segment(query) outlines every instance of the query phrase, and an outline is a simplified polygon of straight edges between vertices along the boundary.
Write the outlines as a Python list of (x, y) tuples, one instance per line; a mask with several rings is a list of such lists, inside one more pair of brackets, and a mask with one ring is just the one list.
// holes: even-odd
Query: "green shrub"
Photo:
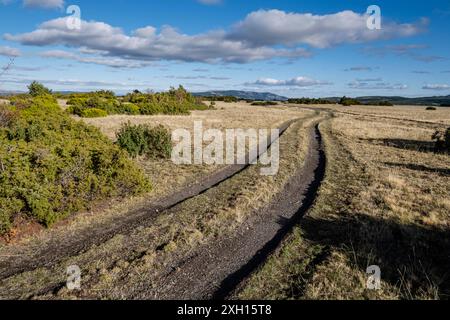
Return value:
[(136, 105), (132, 103), (123, 103), (120, 108), (121, 112), (119, 113), (123, 113), (131, 115), (139, 115), (141, 112), (139, 106)]
[(104, 117), (108, 116), (108, 114), (105, 110), (94, 108), (89, 108), (81, 111), (81, 116), (85, 118), (95, 118)]
[(427, 107), (426, 110), (429, 111), (435, 111), (438, 110), (434, 107)]
[(42, 95), (47, 95), (52, 93), (51, 90), (47, 88), (42, 84), (36, 81), (34, 81), (28, 86), (29, 92), (29, 93), (32, 97), (36, 97)]
[(153, 128), (149, 128), (145, 131), (146, 151), (146, 156), (153, 158), (158, 158), (167, 159), (171, 157), (172, 149), (172, 143), (170, 131), (162, 125)]
[(51, 96), (40, 96), (31, 100), (29, 107), (17, 110), (17, 118), (7, 127), (0, 127), (0, 233), (6, 233), (17, 215), (28, 216), (49, 227), (57, 221), (79, 210), (87, 208), (91, 202), (113, 196), (125, 196), (150, 190), (150, 185), (143, 173), (129, 158), (125, 152), (116, 146), (95, 128), (71, 119), (59, 107)]
[(162, 126), (158, 126), (153, 128), (145, 125), (132, 125), (128, 122), (116, 133), (117, 143), (120, 147), (128, 152), (133, 158), (142, 155), (146, 155), (152, 158), (168, 158), (171, 156), (172, 148), (171, 135), (168, 129)]

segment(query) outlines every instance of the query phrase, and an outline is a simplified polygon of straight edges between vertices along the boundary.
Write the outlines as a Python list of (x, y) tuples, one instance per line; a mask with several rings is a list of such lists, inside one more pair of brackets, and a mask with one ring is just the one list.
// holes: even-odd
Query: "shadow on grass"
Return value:
[(377, 265), (381, 268), (383, 280), (401, 289), (402, 298), (409, 299), (420, 297), (421, 293), (430, 291), (430, 288), (438, 290), (440, 299), (450, 299), (450, 229), (443, 230), (407, 224), (402, 224), (389, 220), (378, 219), (362, 214), (353, 219), (327, 220), (306, 217), (301, 223), (301, 227), (304, 233), (303, 237), (315, 244), (319, 244), (331, 248), (346, 248), (350, 261), (354, 261), (359, 269), (365, 273), (368, 265)]
[(437, 152), (436, 146), (433, 141), (421, 141), (417, 140), (399, 139), (364, 139), (372, 144), (381, 145), (401, 149), (414, 151), (425, 152)]
[(386, 162), (385, 165), (393, 167), (405, 168), (410, 170), (426, 172), (433, 173), (443, 176), (450, 176), (450, 169), (444, 168), (434, 168), (416, 164), (410, 164), (394, 163)]

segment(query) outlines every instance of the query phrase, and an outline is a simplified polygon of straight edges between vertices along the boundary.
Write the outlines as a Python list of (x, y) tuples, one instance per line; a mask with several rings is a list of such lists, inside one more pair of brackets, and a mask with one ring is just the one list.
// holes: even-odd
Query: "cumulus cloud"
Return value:
[(180, 33), (173, 28), (166, 26), (158, 33), (156, 28), (146, 27), (134, 31), (132, 35), (127, 35), (119, 28), (114, 27), (102, 22), (92, 22), (82, 21), (80, 30), (71, 30), (67, 28), (67, 18), (60, 18), (42, 23), (38, 29), (29, 33), (17, 35), (5, 34), (4, 39), (12, 41), (16, 41), (26, 45), (42, 46), (55, 45), (65, 45), (69, 47), (83, 47), (100, 52), (105, 56), (113, 56), (137, 60), (175, 60), (189, 62), (204, 62), (208, 63), (223, 62), (229, 62), (242, 63), (279, 57), (293, 58), (310, 56), (309, 52), (302, 48), (287, 49), (285, 48), (255, 47), (239, 41), (227, 40), (225, 31), (214, 31), (193, 36)]
[(11, 57), (11, 58), (20, 56), (21, 54), (21, 53), (18, 49), (6, 46), (0, 46), (0, 55), (3, 56)]
[(6, 40), (19, 42), (24, 45), (42, 46), (59, 45), (78, 48), (82, 47), (102, 57), (115, 57), (123, 59), (147, 61), (166, 60), (190, 62), (219, 63), (244, 63), (275, 58), (283, 58), (292, 59), (311, 56), (312, 52), (305, 47), (324, 48), (345, 43), (354, 43), (414, 35), (422, 31), (426, 23), (422, 22), (414, 24), (399, 24), (392, 22), (386, 22), (381, 30), (369, 30), (366, 25), (367, 15), (344, 11), (329, 15), (319, 15), (292, 13), (276, 10), (261, 10), (249, 14), (244, 20), (234, 25), (228, 30), (217, 30), (191, 35), (185, 34), (169, 26), (165, 26), (160, 29), (150, 26), (143, 27), (128, 34), (121, 29), (102, 22), (90, 21), (81, 21), (81, 30), (72, 30), (67, 27), (67, 17), (55, 19), (42, 23), (36, 30), (26, 33), (13, 35), (8, 33), (3, 36)]
[(422, 87), (424, 88), (422, 89), (427, 90), (434, 90), (439, 91), (446, 90), (450, 90), (450, 85), (446, 84), (428, 84)]
[(344, 43), (357, 43), (390, 38), (412, 36), (422, 32), (429, 22), (425, 19), (413, 24), (409, 23), (405, 24), (400, 24), (393, 22), (384, 22), (382, 30), (370, 30), (367, 26), (368, 15), (364, 14), (359, 14), (349, 10), (327, 15), (315, 15), (308, 13), (288, 13), (278, 10), (261, 10), (251, 13), (242, 21), (235, 25), (228, 38), (241, 41), (249, 42), (255, 45), (276, 45), (280, 44), (291, 45), (306, 44), (318, 48), (325, 48)]
[(302, 88), (323, 85), (330, 85), (330, 82), (317, 80), (306, 77), (297, 77), (292, 79), (286, 80), (281, 80), (269, 78), (262, 78), (250, 83), (246, 83), (246, 85), (261, 86), (271, 86), (275, 87), (275, 86), (298, 87)]

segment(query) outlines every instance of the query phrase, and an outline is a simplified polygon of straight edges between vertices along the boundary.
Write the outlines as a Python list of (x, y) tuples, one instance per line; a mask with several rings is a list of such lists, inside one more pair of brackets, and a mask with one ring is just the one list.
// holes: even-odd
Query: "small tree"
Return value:
[(52, 92), (51, 90), (47, 88), (42, 84), (36, 81), (33, 81), (28, 87), (29, 93), (32, 97), (36, 97), (42, 95), (51, 94)]

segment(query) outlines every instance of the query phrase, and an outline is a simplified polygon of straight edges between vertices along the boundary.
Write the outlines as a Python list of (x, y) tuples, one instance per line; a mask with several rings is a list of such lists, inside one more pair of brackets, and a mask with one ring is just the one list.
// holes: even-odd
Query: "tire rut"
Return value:
[(189, 259), (182, 262), (174, 269), (175, 271), (158, 280), (154, 287), (159, 289), (144, 290), (133, 295), (133, 299), (175, 299), (179, 300), (204, 299), (222, 300), (230, 296), (270, 255), (281, 243), (286, 236), (305, 214), (314, 203), (325, 174), (326, 161), (321, 134), (318, 124), (311, 128), (309, 136), (311, 140), (308, 154), (304, 166), (297, 171), (294, 176), (290, 178), (283, 191), (278, 194), (270, 204), (253, 215), (254, 218), (244, 223), (234, 235), (199, 248), (196, 254)]

